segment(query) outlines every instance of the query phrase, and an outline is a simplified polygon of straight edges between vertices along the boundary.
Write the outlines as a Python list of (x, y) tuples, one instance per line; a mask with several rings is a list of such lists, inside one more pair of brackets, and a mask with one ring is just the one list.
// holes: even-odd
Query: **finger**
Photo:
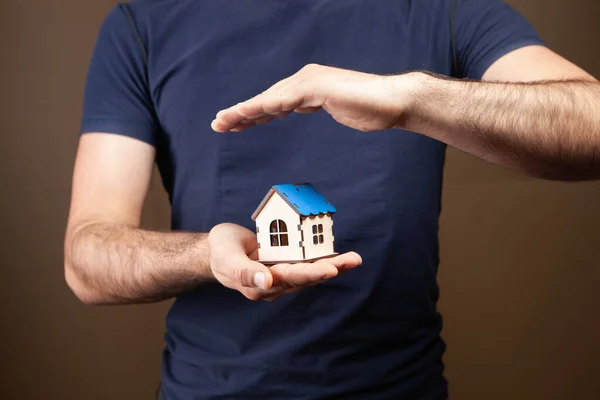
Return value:
[(282, 292), (278, 292), (277, 294), (266, 296), (261, 299), (269, 302), (274, 301), (278, 299), (284, 295), (286, 293)]
[(273, 285), (273, 276), (269, 268), (258, 262), (245, 258), (246, 259), (228, 260), (226, 265), (215, 267), (219, 272), (238, 284), (239, 286), (247, 288), (257, 288), (263, 290), (269, 290)]
[(276, 110), (269, 111), (269, 108), (265, 109), (262, 105), (260, 101), (269, 98), (276, 98), (285, 91), (285, 89), (293, 85), (293, 77), (289, 77), (282, 80), (273, 85), (262, 93), (236, 105), (237, 112), (250, 120), (254, 120), (262, 117), (266, 115), (275, 115), (288, 110), (281, 110), (278, 106)]
[(239, 125), (239, 122), (236, 122), (226, 123), (217, 119), (216, 119), (211, 122), (211, 128), (215, 131), (220, 133), (224, 133)]
[(261, 112), (254, 115), (243, 115), (237, 105), (232, 108), (219, 112), (211, 124), (211, 128), (217, 132), (223, 133), (229, 131), (241, 131), (258, 124), (264, 124), (275, 118), (280, 118), (286, 116), (292, 112), (291, 110), (280, 110), (269, 113)]
[(321, 265), (327, 265), (337, 269), (338, 275), (342, 273), (346, 272), (357, 267), (362, 264), (362, 259), (359, 254), (353, 252), (349, 252), (338, 256), (317, 260), (312, 264), (321, 267)]
[(241, 124), (244, 125), (250, 123), (254, 119), (240, 113), (239, 110), (240, 104), (236, 105), (223, 110), (219, 111), (214, 119), (211, 124), (211, 128), (216, 131), (221, 133), (229, 131)]
[(358, 266), (362, 264), (362, 257), (358, 253), (354, 252), (348, 252), (325, 260), (332, 263), (338, 268), (346, 266), (347, 267), (354, 267)]
[(240, 123), (244, 124), (249, 120), (254, 120), (259, 119), (268, 115), (278, 115), (281, 113), (288, 113), (298, 109), (313, 112), (325, 104), (326, 98), (320, 91), (322, 91), (317, 80), (308, 78), (301, 78), (296, 75), (279, 82), (264, 92), (250, 99), (224, 110), (220, 111), (211, 125), (214, 130), (218, 132), (225, 132), (230, 130)]
[(284, 112), (279, 112), (275, 114), (275, 117), (278, 118), (282, 118), (290, 114), (291, 113), (293, 112), (291, 111), (282, 111)]
[(316, 286), (321, 283), (327, 281), (325, 280), (321, 281), (319, 281), (311, 283), (301, 287), (297, 287), (286, 289), (284, 291), (285, 294), (291, 294), (296, 293), (302, 290), (307, 288)]
[(330, 263), (336, 267), (340, 273), (342, 273), (355, 268), (362, 264), (362, 258), (358, 253), (354, 252), (348, 252), (322, 261)]
[(274, 114), (269, 114), (258, 117), (244, 117), (240, 122), (232, 126), (219, 122), (216, 118), (211, 124), (212, 129), (218, 132), (224, 132), (228, 131), (239, 132), (247, 129), (256, 125), (264, 124), (276, 118), (281, 118), (289, 115), (292, 111), (285, 111), (281, 112), (278, 112)]
[(275, 296), (275, 294), (280, 292), (281, 291), (273, 292), (272, 294), (266, 291), (260, 290), (261, 289), (249, 288), (238, 288), (237, 290), (245, 297), (250, 300), (253, 301), (265, 300), (268, 296), (269, 297)]
[(239, 123), (247, 119), (246, 116), (239, 113), (239, 108), (240, 104), (236, 105), (220, 111), (216, 114), (215, 120), (222, 124), (231, 126)]
[(286, 288), (303, 287), (324, 281), (332, 278), (338, 275), (338, 270), (332, 263), (299, 263), (297, 264), (278, 264), (271, 267), (270, 270), (273, 276), (273, 286)]
[(263, 300), (268, 301), (274, 301), (287, 294), (293, 294), (301, 291), (307, 288), (316, 286), (320, 283), (326, 281), (324, 280), (322, 281), (314, 282), (300, 287), (296, 287), (285, 289), (280, 289), (276, 291), (274, 288), (271, 294), (264, 295), (264, 293), (270, 293), (262, 291), (263, 296)]
[(292, 111), (302, 105), (304, 99), (302, 91), (289, 89), (284, 92), (280, 91), (267, 91), (237, 106), (236, 112), (249, 118), (260, 117), (267, 114), (273, 115), (282, 112)]
[(254, 123), (258, 125), (267, 123), (268, 122), (275, 118), (275, 116), (271, 115), (266, 115), (254, 120)]
[(230, 131), (237, 132), (239, 132), (254, 126), (257, 125), (253, 122), (249, 122), (251, 123), (241, 123), (237, 125), (230, 129)]
[(241, 124), (250, 123), (254, 122), (255, 123), (266, 118), (272, 117), (273, 118), (277, 118), (284, 117), (290, 114), (293, 111), (279, 111), (281, 112), (277, 112), (270, 114), (265, 113), (263, 114), (257, 115), (244, 117), (244, 119), (240, 122)]
[(321, 107), (299, 107), (294, 110), (294, 112), (302, 114), (308, 114), (317, 112), (321, 110), (323, 108)]

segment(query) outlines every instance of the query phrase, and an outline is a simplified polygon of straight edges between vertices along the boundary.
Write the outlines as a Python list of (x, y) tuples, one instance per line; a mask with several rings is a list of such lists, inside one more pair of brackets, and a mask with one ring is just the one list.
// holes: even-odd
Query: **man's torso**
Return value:
[(438, 294), (435, 277), (438, 263), (437, 233), (445, 146), (415, 133), (400, 131), (361, 133), (339, 125), (323, 112), (309, 116), (295, 115), (241, 133), (217, 134), (209, 128), (216, 111), (255, 95), (311, 62), (379, 74), (393, 74), (419, 68), (450, 75), (452, 64), (449, 33), (449, 1), (353, 0), (175, 1), (141, 0), (128, 5), (148, 53), (148, 85), (162, 132), (157, 161), (172, 202), (173, 229), (202, 232), (221, 222), (233, 222), (253, 229), (252, 213), (272, 184), (310, 182), (338, 208), (334, 220), (337, 252), (356, 251), (363, 256), (363, 266), (334, 280), (273, 302), (250, 302), (240, 294), (215, 284), (206, 286), (178, 298), (168, 317), (163, 382), (164, 400), (221, 399), (352, 399), (445, 398), (446, 388), (442, 373), (441, 320), (435, 306)]

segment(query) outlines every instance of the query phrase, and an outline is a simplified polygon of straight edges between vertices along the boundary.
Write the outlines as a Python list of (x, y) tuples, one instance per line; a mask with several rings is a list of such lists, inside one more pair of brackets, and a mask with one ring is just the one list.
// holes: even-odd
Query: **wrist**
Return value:
[(420, 114), (420, 110), (427, 90), (432, 84), (431, 80), (434, 80), (435, 78), (423, 72), (416, 71), (388, 77), (391, 81), (391, 101), (395, 108), (394, 112), (397, 117), (396, 122), (393, 127), (397, 129), (408, 129), (415, 117)]
[(419, 72), (409, 72), (403, 74), (390, 76), (386, 78), (390, 80), (389, 89), (390, 87), (390, 102), (392, 105), (393, 113), (396, 119), (393, 128), (398, 129), (406, 129), (412, 117), (418, 112), (420, 93), (425, 85), (426, 74)]
[(210, 265), (210, 247), (207, 233), (197, 234), (197, 238), (192, 246), (190, 256), (192, 262), (186, 263), (192, 271), (188, 271), (195, 276), (198, 283), (214, 279), (214, 277)]

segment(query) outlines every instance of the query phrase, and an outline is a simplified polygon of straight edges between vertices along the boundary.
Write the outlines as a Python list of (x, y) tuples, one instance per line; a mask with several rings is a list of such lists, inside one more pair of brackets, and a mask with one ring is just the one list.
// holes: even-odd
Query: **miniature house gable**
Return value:
[(266, 263), (287, 262), (299, 262), (313, 260), (334, 255), (333, 214), (337, 211), (310, 183), (300, 185), (277, 185), (273, 186), (252, 216), (256, 223), (257, 237), (259, 245), (259, 261)]
[(297, 229), (300, 222), (300, 217), (283, 199), (278, 193), (273, 193), (267, 201), (256, 219), (257, 235), (259, 246), (259, 259), (262, 261), (282, 261), (303, 260), (303, 255), (300, 243), (302, 241), (301, 232)]

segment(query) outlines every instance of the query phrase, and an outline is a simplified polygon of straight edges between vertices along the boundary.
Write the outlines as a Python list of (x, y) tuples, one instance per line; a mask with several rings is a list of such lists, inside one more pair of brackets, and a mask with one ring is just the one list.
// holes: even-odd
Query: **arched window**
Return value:
[(284, 221), (280, 220), (274, 220), (270, 225), (270, 233), (271, 245), (272, 247), (285, 246), (289, 246), (287, 226)]

